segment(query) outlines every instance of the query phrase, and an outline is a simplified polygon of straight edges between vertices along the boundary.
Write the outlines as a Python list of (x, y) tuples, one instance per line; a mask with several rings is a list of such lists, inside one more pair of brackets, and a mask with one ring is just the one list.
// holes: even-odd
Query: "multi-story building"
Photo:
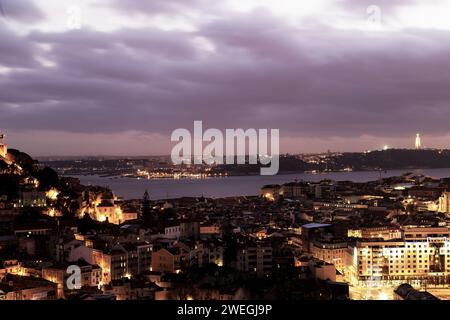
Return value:
[(46, 207), (47, 205), (47, 200), (46, 193), (44, 192), (36, 191), (38, 190), (34, 189), (30, 191), (24, 191), (20, 193), (20, 197), (18, 200), (17, 206), (20, 207)]
[(200, 225), (200, 234), (201, 236), (214, 235), (220, 235), (221, 233), (220, 226), (216, 224), (202, 224), (204, 225)]
[(313, 241), (317, 239), (322, 238), (324, 234), (331, 232), (332, 226), (331, 224), (313, 223), (309, 223), (301, 226), (301, 235), (302, 245), (303, 251), (307, 252), (311, 252), (312, 248)]
[(165, 237), (169, 239), (180, 239), (181, 233), (180, 229), (180, 225), (177, 223), (175, 223), (165, 227)]
[(158, 272), (169, 273), (178, 273), (181, 269), (190, 265), (189, 256), (189, 251), (182, 247), (178, 246), (176, 247), (163, 248), (159, 250), (152, 253), (152, 271)]
[(117, 224), (119, 219), (118, 218), (116, 214), (117, 212), (117, 208), (113, 203), (106, 201), (104, 201), (97, 205), (96, 210), (96, 220), (103, 222), (103, 221), (107, 221), (114, 224)]
[(402, 231), (398, 228), (391, 227), (387, 226), (382, 227), (368, 227), (353, 229), (348, 229), (348, 237), (360, 238), (369, 239), (376, 238), (380, 238), (385, 240), (402, 239)]
[(79, 259), (83, 259), (89, 263), (99, 265), (102, 270), (102, 284), (108, 284), (112, 280), (117, 280), (139, 274), (150, 269), (152, 249), (152, 245), (146, 242), (140, 243), (132, 243), (118, 244), (109, 249), (99, 248), (92, 246), (83, 245), (72, 249), (69, 255), (69, 261), (78, 261)]
[(308, 184), (299, 182), (293, 182), (289, 183), (283, 184), (280, 191), (284, 198), (291, 198), (295, 199), (304, 197), (308, 193), (310, 188)]
[[(65, 298), (64, 292), (66, 288), (66, 283), (70, 275), (67, 271), (70, 264), (65, 264), (61, 265), (55, 265), (42, 268), (42, 278), (57, 284), (57, 298)], [(97, 287), (101, 285), (101, 278), (102, 272), (101, 268), (97, 265), (91, 265), (82, 260), (72, 263), (80, 267), (81, 273), (81, 287)]]
[(56, 298), (57, 285), (56, 284), (41, 278), (26, 276), (22, 276), (7, 274), (0, 283), (0, 300), (55, 300)]
[(337, 279), (336, 274), (336, 269), (334, 265), (330, 263), (323, 261), (313, 259), (313, 260), (309, 261), (309, 264), (308, 264), (310, 271), (315, 279), (323, 280), (327, 280), (331, 281), (336, 282)]
[(200, 225), (199, 221), (191, 220), (185, 220), (170, 225), (165, 228), (165, 236), (170, 239), (184, 239), (191, 238), (198, 239), (200, 235)]
[(438, 201), (429, 200), (417, 199), (413, 202), (416, 207), (418, 211), (425, 212), (429, 211), (431, 212), (435, 212), (439, 210), (439, 205)]
[(108, 294), (116, 296), (116, 300), (150, 300), (154, 299), (155, 287), (153, 283), (149, 282), (134, 281), (127, 279), (120, 280), (115, 280), (110, 283), (112, 284), (106, 285), (103, 289), (104, 293)]
[(348, 268), (351, 274), (351, 283), (359, 283), (369, 281), (383, 281), (395, 284), (408, 281), (416, 283), (431, 282), (448, 283), (450, 279), (450, 230), (446, 228), (437, 227), (435, 228), (408, 228), (403, 231), (403, 238), (398, 240), (368, 239), (362, 239), (357, 241), (355, 245), (351, 246), (349, 252)]
[(210, 264), (215, 264), (219, 266), (223, 266), (224, 256), (224, 247), (222, 242), (218, 241), (207, 241), (197, 242), (194, 246), (190, 252), (190, 261), (192, 265), (203, 266)]
[(319, 239), (314, 241), (311, 248), (311, 252), (314, 257), (318, 259), (334, 265), (336, 269), (341, 273), (345, 273), (346, 264), (347, 260), (347, 242), (339, 239), (333, 240)]
[(127, 254), (127, 265), (128, 267), (126, 273), (132, 275), (136, 275), (140, 274), (145, 271), (149, 271), (151, 266), (151, 257), (153, 248), (152, 244), (145, 242), (140, 242), (136, 243), (125, 243), (120, 245), (124, 250)]
[(435, 199), (439, 197), (442, 193), (442, 189), (440, 188), (435, 188), (419, 186), (413, 186), (415, 187), (408, 188), (407, 191), (408, 195), (414, 198), (422, 198)]
[(273, 251), (271, 246), (261, 242), (254, 243), (256, 244), (245, 245), (238, 249), (237, 253), (237, 257), (236, 270), (243, 272), (255, 273), (259, 277), (271, 274), (273, 266), (272, 255)]
[(219, 266), (223, 266), (224, 256), (224, 248), (222, 242), (218, 241), (198, 241), (189, 245), (181, 242), (178, 242), (169, 247), (162, 248), (159, 250), (152, 253), (152, 271), (168, 273), (176, 273), (186, 267), (193, 266), (205, 266), (209, 264), (216, 264)]
[(130, 208), (124, 207), (120, 199), (110, 192), (101, 192), (85, 191), (82, 195), (81, 208), (77, 214), (82, 218), (86, 213), (93, 219), (97, 221), (104, 222), (106, 221), (113, 224), (121, 224), (128, 221), (137, 219), (138, 215), (137, 211)]
[(333, 198), (334, 195), (336, 191), (336, 185), (331, 181), (327, 181), (329, 182), (323, 182), (315, 184), (311, 184), (311, 188), (312, 188), (315, 200), (316, 199), (322, 199)]
[(355, 209), (368, 209), (369, 206), (365, 204), (357, 204), (347, 203), (340, 201), (333, 202), (331, 201), (326, 202), (322, 201), (315, 201), (313, 204), (314, 210), (318, 211), (321, 210), (335, 209), (351, 211)]
[(443, 192), (438, 201), (438, 212), (449, 214), (450, 214), (450, 192)]
[(25, 275), (25, 271), (17, 259), (10, 259), (6, 260), (0, 261), (0, 281), (8, 274), (21, 275)]

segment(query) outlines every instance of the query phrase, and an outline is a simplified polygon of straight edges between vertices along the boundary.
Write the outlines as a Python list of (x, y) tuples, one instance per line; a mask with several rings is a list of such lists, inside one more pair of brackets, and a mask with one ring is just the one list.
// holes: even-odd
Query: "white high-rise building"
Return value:
[(448, 283), (450, 279), (450, 230), (445, 227), (415, 227), (403, 229), (403, 238), (390, 240), (376, 239), (361, 239), (349, 246), (346, 269), (348, 278), (352, 284), (356, 285), (374, 281), (391, 285), (398, 285), (402, 283), (409, 282), (419, 285), (433, 280), (438, 280), (442, 283)]
[(420, 150), (422, 147), (420, 134), (418, 133), (416, 134), (415, 143), (415, 148), (416, 150)]

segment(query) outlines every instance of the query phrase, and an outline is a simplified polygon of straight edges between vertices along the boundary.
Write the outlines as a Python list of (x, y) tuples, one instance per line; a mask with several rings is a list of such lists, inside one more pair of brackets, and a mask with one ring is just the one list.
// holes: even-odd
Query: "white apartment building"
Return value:
[(350, 273), (350, 280), (352, 284), (363, 285), (364, 282), (373, 281), (380, 281), (394, 284), (408, 282), (415, 282), (420, 283), (425, 281), (429, 283), (431, 281), (442, 283), (447, 283), (450, 279), (450, 232), (448, 228), (442, 227), (435, 228), (408, 228), (403, 230), (403, 237), (401, 240), (363, 239), (357, 241), (355, 245), (349, 247), (348, 256), (348, 269)]
[(443, 213), (450, 214), (450, 192), (445, 192), (439, 197), (438, 204), (438, 212)]

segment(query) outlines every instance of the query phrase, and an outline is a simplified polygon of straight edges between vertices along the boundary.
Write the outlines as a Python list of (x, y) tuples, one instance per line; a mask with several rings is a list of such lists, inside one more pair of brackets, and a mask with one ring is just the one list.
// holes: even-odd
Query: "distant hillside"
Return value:
[[(450, 150), (419, 150), (397, 149), (390, 149), (381, 151), (374, 151), (366, 153), (345, 153), (338, 155), (332, 155), (324, 159), (319, 163), (308, 163), (294, 156), (282, 156), (280, 159), (280, 173), (300, 172), (317, 170), (318, 171), (339, 171), (350, 168), (355, 171), (398, 169), (429, 168), (450, 168)], [(219, 172), (226, 172), (232, 175), (248, 175), (259, 174), (260, 170), (260, 165), (222, 165), (215, 168), (214, 171)]]
[[(301, 172), (315, 169), (311, 169), (311, 165), (294, 156), (280, 156), (279, 172), (282, 173), (297, 172)], [(252, 175), (259, 174), (261, 166), (260, 164), (252, 165), (250, 164), (232, 165), (221, 165), (214, 168), (214, 171), (220, 173), (227, 173), (233, 175)]]
[(376, 151), (365, 153), (345, 153), (342, 155), (335, 157), (333, 167), (336, 168), (341, 168), (350, 167), (356, 170), (385, 169), (396, 169), (419, 168), (443, 168), (450, 167), (450, 150), (444, 150), (440, 151), (436, 150), (417, 150), (395, 149), (391, 149), (383, 151)]

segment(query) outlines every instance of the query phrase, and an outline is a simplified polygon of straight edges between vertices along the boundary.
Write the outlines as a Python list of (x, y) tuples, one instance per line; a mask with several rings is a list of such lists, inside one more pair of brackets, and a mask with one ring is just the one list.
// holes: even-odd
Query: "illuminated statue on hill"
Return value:
[(415, 148), (416, 150), (420, 150), (422, 147), (421, 138), (419, 133), (416, 134), (415, 143)]

